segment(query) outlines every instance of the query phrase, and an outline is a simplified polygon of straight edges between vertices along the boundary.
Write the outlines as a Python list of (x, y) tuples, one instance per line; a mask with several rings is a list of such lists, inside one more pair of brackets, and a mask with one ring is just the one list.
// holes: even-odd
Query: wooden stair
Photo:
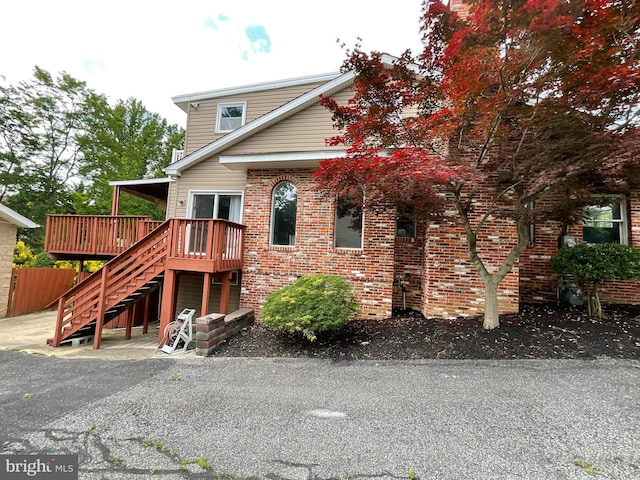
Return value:
[(58, 301), (58, 314), (54, 336), (46, 342), (56, 348), (64, 341), (80, 334), (85, 335), (91, 331), (96, 337), (93, 348), (99, 348), (100, 337), (103, 326), (144, 298), (160, 286), (165, 271), (170, 244), (171, 222), (166, 221), (138, 242), (114, 258), (101, 269), (93, 274), (61, 296)]

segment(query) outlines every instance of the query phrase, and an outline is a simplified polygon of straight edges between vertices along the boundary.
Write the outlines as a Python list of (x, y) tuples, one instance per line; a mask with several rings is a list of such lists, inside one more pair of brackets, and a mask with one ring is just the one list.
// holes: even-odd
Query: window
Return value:
[(396, 223), (396, 238), (415, 238), (416, 223), (415, 218), (415, 213), (413, 207), (406, 206), (397, 208)]
[[(200, 193), (191, 193), (190, 197), (191, 209), (190, 207), (191, 218), (198, 219), (224, 219), (239, 223), (242, 221), (242, 193), (238, 192), (204, 192)], [(208, 235), (208, 225), (204, 222), (195, 222), (187, 228), (187, 242), (184, 248), (188, 248), (187, 253), (193, 253), (200, 254), (205, 252)]]
[(605, 243), (609, 242), (626, 244), (628, 243), (626, 211), (626, 201), (624, 197), (618, 196), (603, 197), (602, 202), (594, 205), (586, 206), (583, 210), (583, 241), (589, 243)]
[(336, 201), (335, 225), (334, 232), (334, 242), (336, 248), (362, 248), (363, 216), (362, 208), (347, 197), (339, 197)]
[(224, 193), (196, 193), (192, 195), (192, 199), (191, 218), (214, 219), (224, 219), (239, 223), (241, 222), (241, 216), (242, 194), (234, 192), (232, 193)]
[(271, 245), (295, 245), (297, 206), (297, 189), (293, 183), (287, 181), (279, 183), (274, 189), (272, 196), (271, 231)]
[(246, 103), (231, 103), (227, 104), (219, 104), (217, 112), (216, 132), (230, 132), (244, 125), (245, 119)]

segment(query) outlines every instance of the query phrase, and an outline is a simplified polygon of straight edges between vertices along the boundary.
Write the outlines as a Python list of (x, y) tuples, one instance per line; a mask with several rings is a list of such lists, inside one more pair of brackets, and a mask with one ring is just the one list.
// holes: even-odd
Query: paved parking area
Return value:
[(600, 479), (640, 479), (640, 362), (630, 361), (487, 361), (343, 362), (291, 359), (224, 359), (189, 357), (178, 359), (111, 360), (51, 357), (0, 350), (0, 371), (3, 379), (0, 393), (1, 453), (79, 453), (81, 479), (185, 478), (334, 479), (466, 479), (591, 479), (590, 467)]

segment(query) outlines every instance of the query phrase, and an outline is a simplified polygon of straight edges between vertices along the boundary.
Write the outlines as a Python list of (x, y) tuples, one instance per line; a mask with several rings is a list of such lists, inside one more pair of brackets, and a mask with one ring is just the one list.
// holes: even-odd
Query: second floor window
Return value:
[(222, 103), (218, 105), (216, 125), (216, 132), (230, 132), (240, 127), (245, 124), (246, 103), (230, 103), (224, 104)]
[(272, 198), (271, 231), (271, 245), (295, 245), (297, 209), (297, 189), (293, 183), (285, 181), (280, 183), (274, 188)]

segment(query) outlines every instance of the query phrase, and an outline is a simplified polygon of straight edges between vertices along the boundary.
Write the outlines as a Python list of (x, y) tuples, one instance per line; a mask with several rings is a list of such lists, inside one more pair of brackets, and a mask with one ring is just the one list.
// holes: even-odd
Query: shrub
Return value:
[(324, 331), (341, 329), (347, 321), (355, 316), (360, 310), (350, 287), (344, 279), (338, 276), (323, 274), (312, 274), (301, 277), (291, 284), (267, 296), (266, 302), (261, 312), (261, 317), (264, 324), (272, 328), (292, 333), (301, 332), (307, 340), (312, 342), (316, 340), (316, 333)]
[(573, 275), (582, 291), (586, 293), (589, 315), (603, 316), (598, 290), (604, 281), (619, 280), (640, 279), (640, 249), (625, 245), (613, 243), (592, 244), (581, 243), (574, 246), (560, 249), (557, 254), (551, 258), (551, 267), (556, 273)]
[(14, 246), (13, 264), (13, 268), (23, 268), (32, 267), (35, 262), (35, 258), (30, 248), (22, 241), (18, 241)]

